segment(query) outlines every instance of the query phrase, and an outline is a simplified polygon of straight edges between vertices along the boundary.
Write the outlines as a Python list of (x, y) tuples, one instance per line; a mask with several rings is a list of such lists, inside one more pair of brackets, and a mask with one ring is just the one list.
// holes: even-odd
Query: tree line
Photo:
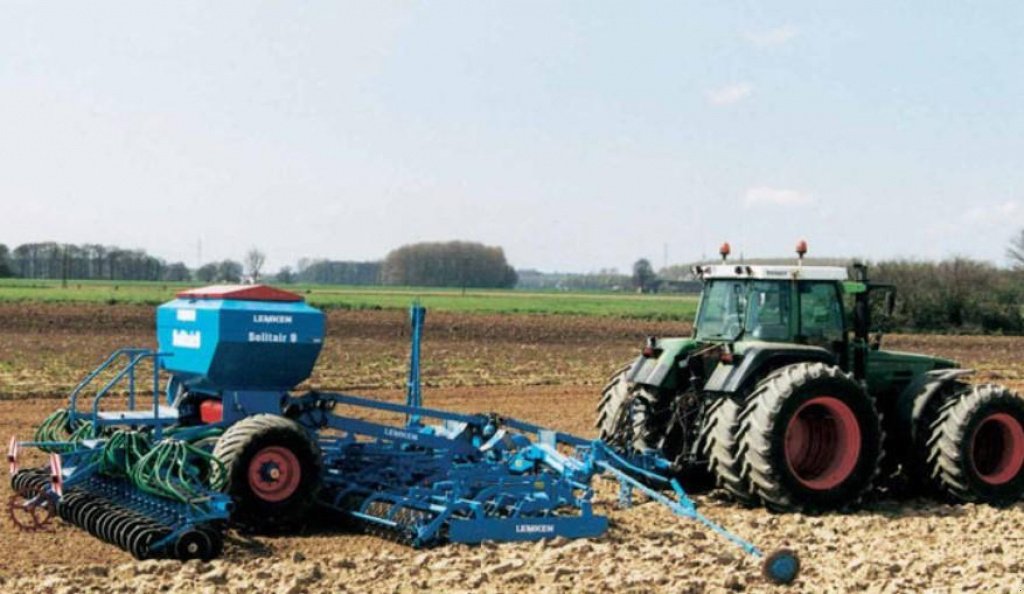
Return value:
[(512, 288), (517, 283), (517, 274), (507, 261), (501, 248), (470, 242), (422, 243), (403, 246), (389, 253), (383, 260), (367, 262), (301, 259), (295, 268), (286, 265), (275, 275), (264, 278), (262, 271), (266, 256), (255, 248), (248, 251), (241, 262), (230, 259), (207, 263), (193, 270), (181, 262), (168, 262), (139, 250), (129, 250), (113, 246), (60, 244), (53, 242), (23, 244), (12, 250), (0, 243), (0, 277), (12, 276), (30, 279), (63, 279), (231, 283), (267, 280), (284, 284), (292, 283), (492, 288)]
[(31, 279), (134, 280), (148, 280), (185, 281), (192, 277), (187, 266), (179, 261), (170, 263), (150, 255), (143, 251), (96, 244), (70, 245), (51, 242), (22, 244), (12, 250), (0, 243), (0, 276), (13, 276)]
[[(638, 260), (629, 276), (612, 269), (589, 274), (556, 274), (528, 270), (517, 272), (509, 265), (501, 248), (468, 242), (424, 243), (401, 246), (379, 261), (300, 260), (295, 267), (285, 266), (275, 275), (262, 278), (263, 252), (251, 249), (241, 262), (229, 259), (208, 263), (193, 270), (181, 262), (168, 262), (139, 250), (93, 244), (73, 245), (46, 242), (24, 244), (11, 249), (0, 243), (0, 276), (39, 279), (128, 280), (216, 283), (235, 283), (247, 279), (288, 283), (494, 288), (577, 290), (661, 291), (671, 284), (699, 291), (699, 284), (688, 283), (682, 267), (672, 267), (655, 272), (647, 260)], [(1024, 232), (1011, 243), (1007, 255), (1013, 265), (1010, 269), (967, 258), (953, 258), (936, 262), (892, 260), (869, 263), (871, 280), (896, 285), (899, 296), (893, 318), (887, 322), (892, 331), (1024, 333)], [(828, 261), (832, 266), (843, 262)]]

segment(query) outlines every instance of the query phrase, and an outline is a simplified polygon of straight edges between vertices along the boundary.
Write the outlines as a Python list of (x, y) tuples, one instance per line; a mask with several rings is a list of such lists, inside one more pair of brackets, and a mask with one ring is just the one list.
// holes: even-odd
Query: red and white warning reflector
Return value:
[(7, 458), (9, 465), (9, 472), (12, 476), (18, 472), (19, 468), (18, 462), (19, 446), (18, 442), (15, 436), (12, 435), (10, 440), (7, 454)]
[(59, 498), (63, 496), (63, 483), (62, 462), (58, 453), (50, 453), (50, 460), (51, 482), (53, 490)]

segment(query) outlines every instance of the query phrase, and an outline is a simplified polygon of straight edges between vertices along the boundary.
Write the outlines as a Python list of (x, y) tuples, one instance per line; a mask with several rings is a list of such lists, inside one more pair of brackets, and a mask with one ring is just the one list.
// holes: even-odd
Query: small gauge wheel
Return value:
[(765, 558), (762, 568), (763, 575), (771, 582), (775, 584), (788, 584), (793, 582), (799, 574), (800, 568), (800, 559), (794, 551), (787, 549), (780, 549), (773, 552)]

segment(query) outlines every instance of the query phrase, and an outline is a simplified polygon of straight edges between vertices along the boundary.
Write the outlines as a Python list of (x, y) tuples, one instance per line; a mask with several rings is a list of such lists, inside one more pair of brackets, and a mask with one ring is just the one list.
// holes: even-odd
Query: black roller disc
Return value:
[(115, 524), (113, 532), (114, 540), (116, 545), (123, 550), (128, 550), (129, 547), (128, 538), (131, 528), (135, 526), (134, 514), (130, 515), (125, 514)]
[(127, 548), (122, 535), (126, 527), (131, 525), (136, 515), (134, 512), (124, 511), (115, 515), (115, 516), (108, 528), (108, 534), (112, 543), (123, 549)]
[(148, 522), (141, 520), (134, 522), (128, 527), (125, 539), (126, 544), (124, 548), (134, 556), (138, 557), (135, 552), (141, 535), (151, 528)]
[(200, 530), (190, 530), (178, 538), (173, 547), (174, 557), (183, 561), (194, 559), (199, 559), (204, 561), (208, 561), (214, 557), (215, 547), (213, 540), (210, 533)]
[(206, 533), (212, 545), (211, 554), (210, 559), (220, 557), (223, 551), (224, 541), (223, 529), (211, 525), (207, 525), (200, 528), (200, 530)]
[(150, 545), (154, 542), (156, 533), (155, 529), (148, 527), (144, 527), (140, 530), (133, 531), (128, 551), (138, 560), (144, 560), (150, 558)]

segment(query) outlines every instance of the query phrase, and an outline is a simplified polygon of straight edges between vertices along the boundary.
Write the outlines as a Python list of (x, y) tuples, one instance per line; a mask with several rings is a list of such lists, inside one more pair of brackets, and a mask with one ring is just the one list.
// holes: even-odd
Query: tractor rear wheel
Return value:
[(1002, 386), (987, 384), (968, 387), (945, 402), (939, 410), (928, 441), (928, 470), (940, 492), (960, 501), (989, 503), (997, 505), (1012, 504), (1024, 497), (1024, 398)]
[[(262, 414), (249, 417), (231, 426), (217, 442), (212, 454), (223, 463), (226, 476), (225, 492), (232, 496), (235, 506), (232, 521), (247, 528), (260, 532), (273, 532), (291, 529), (302, 523), (315, 502), (320, 482), (321, 460), (319, 448), (300, 425), (292, 420), (277, 415)], [(220, 469), (215, 464), (213, 482), (218, 482)]]
[(601, 440), (622, 451), (641, 451), (658, 447), (661, 435), (655, 426), (656, 418), (657, 395), (650, 390), (640, 386), (632, 386), (625, 377), (630, 366), (625, 366), (612, 376), (602, 391), (602, 396), (597, 409), (598, 416), (595, 424), (598, 429)]
[(702, 431), (703, 454), (708, 461), (708, 470), (713, 477), (716, 485), (734, 499), (746, 505), (757, 504), (757, 497), (752, 494), (742, 474), (742, 459), (739, 455), (739, 441), (745, 425), (741, 424), (742, 415), (744, 408), (739, 396), (725, 395), (715, 399), (710, 403)]
[(750, 491), (773, 510), (815, 512), (841, 508), (854, 504), (871, 489), (880, 469), (883, 435), (879, 414), (873, 401), (851, 377), (836, 367), (820, 363), (799, 363), (779, 368), (760, 382), (746, 405), (739, 446), (742, 463), (742, 478), (749, 486)]
[(680, 454), (679, 446), (663, 451), (668, 423), (672, 415), (670, 404), (665, 402), (655, 390), (645, 386), (630, 385), (626, 378), (629, 366), (625, 366), (613, 375), (602, 391), (602, 396), (597, 409), (597, 420), (595, 425), (599, 430), (600, 439), (618, 450), (628, 452), (641, 452), (651, 450), (658, 450), (659, 454), (674, 463)]
[(613, 447), (622, 448), (629, 443), (621, 443), (626, 437), (622, 429), (623, 422), (621, 417), (626, 402), (630, 394), (630, 389), (626, 376), (631, 365), (626, 365), (613, 374), (602, 390), (601, 398), (597, 407), (597, 419), (594, 426), (599, 430), (599, 438)]

